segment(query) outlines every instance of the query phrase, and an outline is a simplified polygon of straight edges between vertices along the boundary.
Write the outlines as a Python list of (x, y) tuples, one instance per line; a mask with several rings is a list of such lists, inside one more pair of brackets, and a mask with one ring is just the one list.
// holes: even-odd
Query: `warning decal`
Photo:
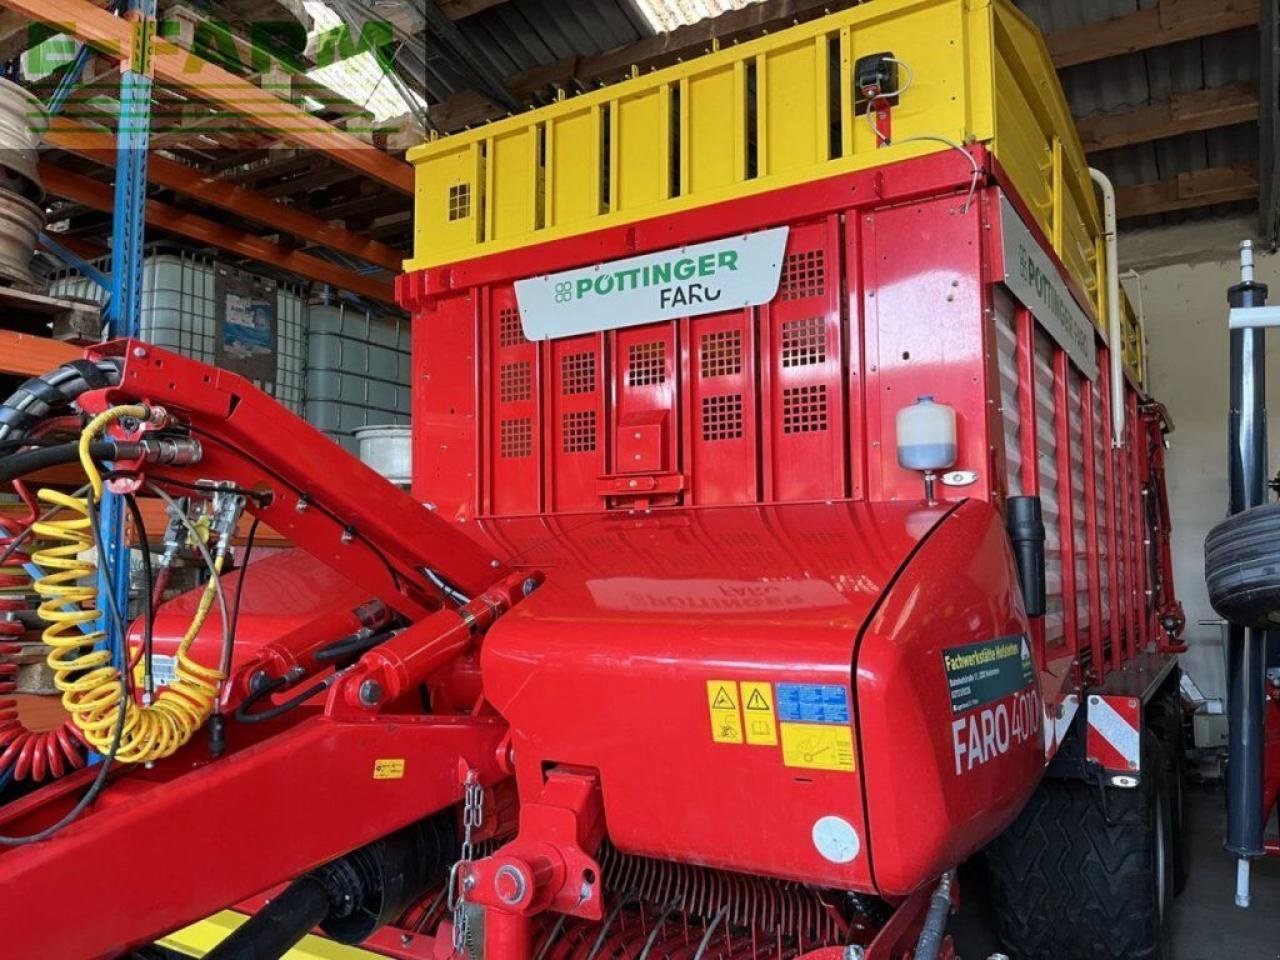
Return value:
[(710, 720), (713, 741), (723, 743), (744, 743), (742, 720), (739, 709), (738, 682), (731, 680), (709, 680), (706, 685)]
[(781, 725), (783, 761), (786, 766), (814, 769), (855, 772), (856, 766), (851, 729), (847, 726), (829, 724), (795, 723), (783, 721)]
[(386, 779), (402, 779), (405, 771), (405, 758), (381, 758), (375, 760), (373, 770), (373, 779), (379, 780)]
[(1026, 635), (1014, 635), (962, 646), (947, 648), (942, 653), (953, 713), (958, 714), (993, 702), (1020, 691), (1033, 682), (1033, 668)]
[(770, 682), (742, 681), (741, 688), (745, 725), (746, 740), (748, 744), (773, 746), (778, 744), (773, 693)]

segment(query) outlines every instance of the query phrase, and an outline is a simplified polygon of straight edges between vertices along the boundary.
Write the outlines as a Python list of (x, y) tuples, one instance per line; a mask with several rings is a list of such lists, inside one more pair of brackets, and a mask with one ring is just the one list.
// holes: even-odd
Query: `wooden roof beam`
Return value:
[(1259, 192), (1258, 170), (1254, 165), (1206, 168), (1181, 174), (1166, 180), (1116, 188), (1117, 215), (1122, 219), (1194, 208), (1213, 204), (1255, 199)]
[[(394, 272), (401, 269), (403, 255), (389, 246), (360, 236), (320, 218), (277, 202), (246, 188), (152, 153), (148, 160), (148, 178), (153, 183), (272, 228), (386, 268)], [(116, 164), (115, 138), (111, 133), (59, 116), (54, 119), (44, 138), (48, 144), (109, 167)]]
[(1258, 25), (1260, 12), (1259, 0), (1160, 0), (1155, 6), (1115, 18), (1056, 31), (1045, 38), (1054, 66), (1061, 68), (1135, 52), (1246, 27)]
[(1176, 94), (1166, 102), (1110, 114), (1091, 116), (1077, 120), (1076, 124), (1085, 152), (1096, 152), (1197, 131), (1256, 121), (1259, 116), (1259, 99), (1256, 86), (1246, 83), (1238, 83), (1202, 90)]
[[(725, 44), (755, 38), (764, 33), (784, 28), (798, 21), (817, 17), (855, 5), (858, 0), (762, 0), (737, 9), (591, 57), (570, 57), (514, 74), (503, 81), (503, 86), (519, 99), (526, 100), (550, 86), (590, 86), (600, 81), (619, 78), (634, 68), (646, 71), (698, 56), (710, 50), (714, 42)], [(480, 92), (466, 90), (453, 95), (429, 110), (433, 125), (446, 132), (505, 116), (508, 111), (489, 100)]]
[(459, 20), (500, 4), (507, 2), (507, 0), (427, 0), (427, 2), (435, 2), (441, 11), (451, 20)]
[[(310, 255), (153, 200), (148, 200), (146, 206), (146, 223), (201, 243), (323, 283), (390, 304), (395, 304), (393, 285), (385, 280), (359, 274)], [(73, 200), (103, 211), (111, 211), (115, 206), (112, 185), (70, 171), (46, 161), (39, 164), (39, 175), (49, 194)]]
[[(323, 152), (343, 164), (408, 195), (413, 195), (413, 172), (410, 165), (341, 130), (231, 72), (209, 62), (161, 37), (153, 41), (152, 67), (157, 81), (180, 88), (231, 114), (245, 118), (266, 134)], [(131, 22), (101, 9), (88, 0), (0, 0), (0, 6), (33, 20), (43, 22), (68, 33), (117, 60), (126, 61), (132, 56), (133, 30)]]

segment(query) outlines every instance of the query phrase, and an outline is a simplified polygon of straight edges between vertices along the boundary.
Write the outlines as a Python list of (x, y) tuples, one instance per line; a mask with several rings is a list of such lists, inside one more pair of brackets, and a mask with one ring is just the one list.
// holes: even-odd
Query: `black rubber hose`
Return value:
[[(52, 446), (35, 448), (11, 455), (0, 460), (0, 486), (38, 470), (79, 462), (78, 441), (73, 441)], [(141, 445), (131, 442), (117, 442), (112, 439), (92, 442), (89, 447), (90, 456), (96, 461), (123, 460), (133, 459), (141, 455)]]
[(328, 916), (331, 906), (328, 891), (318, 879), (310, 875), (305, 875), (292, 883), (205, 956), (205, 960), (279, 960), (311, 930)]
[(70, 361), (53, 371), (26, 381), (0, 405), (0, 441), (25, 437), (40, 421), (64, 411), (86, 391), (119, 385), (122, 361), (116, 357), (93, 362), (82, 359)]

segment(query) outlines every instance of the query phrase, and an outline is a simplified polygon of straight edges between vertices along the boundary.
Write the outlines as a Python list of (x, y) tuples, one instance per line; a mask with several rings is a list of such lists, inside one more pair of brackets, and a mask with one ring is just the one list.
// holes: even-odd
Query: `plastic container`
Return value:
[(396, 315), (370, 313), (342, 303), (336, 304), (314, 304), (310, 307), (305, 417), (354, 454), (360, 451), (355, 431), (370, 426), (405, 425), (409, 423), (411, 391), (410, 333), (408, 321)]
[[(213, 363), (215, 356), (216, 297), (215, 290), (218, 263), (210, 258), (189, 252), (149, 247), (143, 265), (143, 289), (139, 336), (143, 340), (203, 362)], [(303, 411), (308, 311), (303, 289), (297, 286), (281, 283), (277, 287), (277, 355), (275, 380), (254, 383), (296, 413)], [(107, 293), (77, 272), (56, 276), (51, 286), (51, 295), (76, 297), (103, 303)], [(95, 266), (109, 274), (111, 267), (109, 256), (95, 261)]]
[(929, 472), (944, 470), (954, 465), (957, 454), (956, 414), (954, 408), (934, 402), (933, 396), (920, 396), (914, 405), (900, 409), (896, 416), (897, 450), (899, 464), (906, 469)]
[(354, 434), (359, 446), (360, 459), (390, 481), (400, 486), (409, 487), (411, 480), (411, 427), (406, 424), (361, 427), (355, 430)]

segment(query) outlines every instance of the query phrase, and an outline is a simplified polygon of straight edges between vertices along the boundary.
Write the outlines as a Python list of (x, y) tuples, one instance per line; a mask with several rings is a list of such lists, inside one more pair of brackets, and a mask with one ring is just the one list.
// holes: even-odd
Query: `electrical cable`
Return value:
[[(38, 613), (48, 625), (42, 638), (50, 650), (47, 660), (66, 707), (86, 743), (104, 753), (112, 708), (124, 709), (126, 717), (116, 756), (121, 762), (144, 763), (170, 756), (189, 741), (212, 713), (225, 675), (190, 658), (189, 651), (205, 622), (216, 598), (221, 604), (225, 644), (227, 613), (219, 578), (222, 556), (214, 559), (202, 542), (196, 542), (210, 569), (210, 577), (190, 625), (178, 645), (174, 678), (150, 704), (139, 706), (128, 693), (129, 675), (113, 661), (110, 653), (97, 648), (105, 632), (82, 633), (81, 625), (100, 620), (94, 562), (82, 555), (95, 545), (106, 546), (97, 523), (96, 506), (104, 491), (102, 476), (89, 451), (98, 434), (113, 422), (128, 417), (145, 419), (149, 411), (140, 405), (115, 406), (89, 420), (79, 440), (80, 461), (90, 482), (90, 495), (82, 499), (44, 488), (38, 498), (72, 512), (72, 517), (35, 524), (35, 533), (50, 542), (35, 552), (32, 561), (46, 573), (34, 584), (41, 601)], [(107, 606), (115, 622), (124, 623), (112, 592), (108, 591)]]
[(886, 146), (907, 144), (915, 142), (937, 142), (961, 153), (971, 165), (973, 172), (969, 189), (961, 213), (967, 213), (971, 206), (982, 172), (979, 163), (965, 147), (954, 140), (944, 136), (932, 134), (919, 134), (899, 139), (887, 137), (881, 133), (875, 122), (875, 103), (902, 96), (914, 83), (914, 72), (908, 63), (896, 58), (886, 57), (885, 60), (895, 63), (902, 67), (907, 75), (906, 82), (896, 90), (878, 93), (868, 99), (864, 114), (878, 144), (882, 143)]
[(153, 596), (154, 580), (150, 546), (147, 540), (145, 526), (135, 495), (129, 494), (124, 498), (139, 539), (145, 584), (145, 592), (142, 596), (144, 622), (143, 641), (137, 654), (129, 659), (128, 668), (130, 675), (140, 659), (143, 664), (144, 690), (147, 694), (152, 693), (154, 628), (155, 609)]
[(247, 570), (260, 524), (260, 518), (255, 516), (251, 524), (247, 535), (245, 548), (241, 560), (236, 583), (235, 595), (232, 604), (230, 626), (231, 645), (234, 645)]
[[(0, 846), (24, 846), (48, 839), (76, 820), (96, 799), (106, 784), (110, 770), (117, 758), (123, 739), (127, 718), (128, 698), (121, 696), (117, 704), (115, 722), (109, 747), (102, 755), (97, 773), (89, 789), (70, 811), (55, 823), (34, 834), (22, 837), (0, 835)], [(116, 637), (123, 641), (126, 626), (118, 616), (119, 612), (114, 603), (109, 605)], [(104, 556), (102, 562), (109, 580), (111, 573)], [(50, 516), (60, 510), (59, 505), (41, 516)], [(96, 512), (90, 512), (90, 524), (96, 523)], [(29, 529), (44, 521), (38, 519)], [(80, 491), (88, 490), (87, 486)]]
[(187, 530), (190, 537), (208, 567), (211, 577), (210, 583), (216, 596), (222, 621), (223, 647), (223, 675), (224, 679), (229, 668), (231, 656), (231, 642), (229, 609), (220, 581), (221, 559), (215, 560), (195, 525), (169, 494), (153, 482), (147, 481), (147, 487), (164, 501), (168, 507)]

